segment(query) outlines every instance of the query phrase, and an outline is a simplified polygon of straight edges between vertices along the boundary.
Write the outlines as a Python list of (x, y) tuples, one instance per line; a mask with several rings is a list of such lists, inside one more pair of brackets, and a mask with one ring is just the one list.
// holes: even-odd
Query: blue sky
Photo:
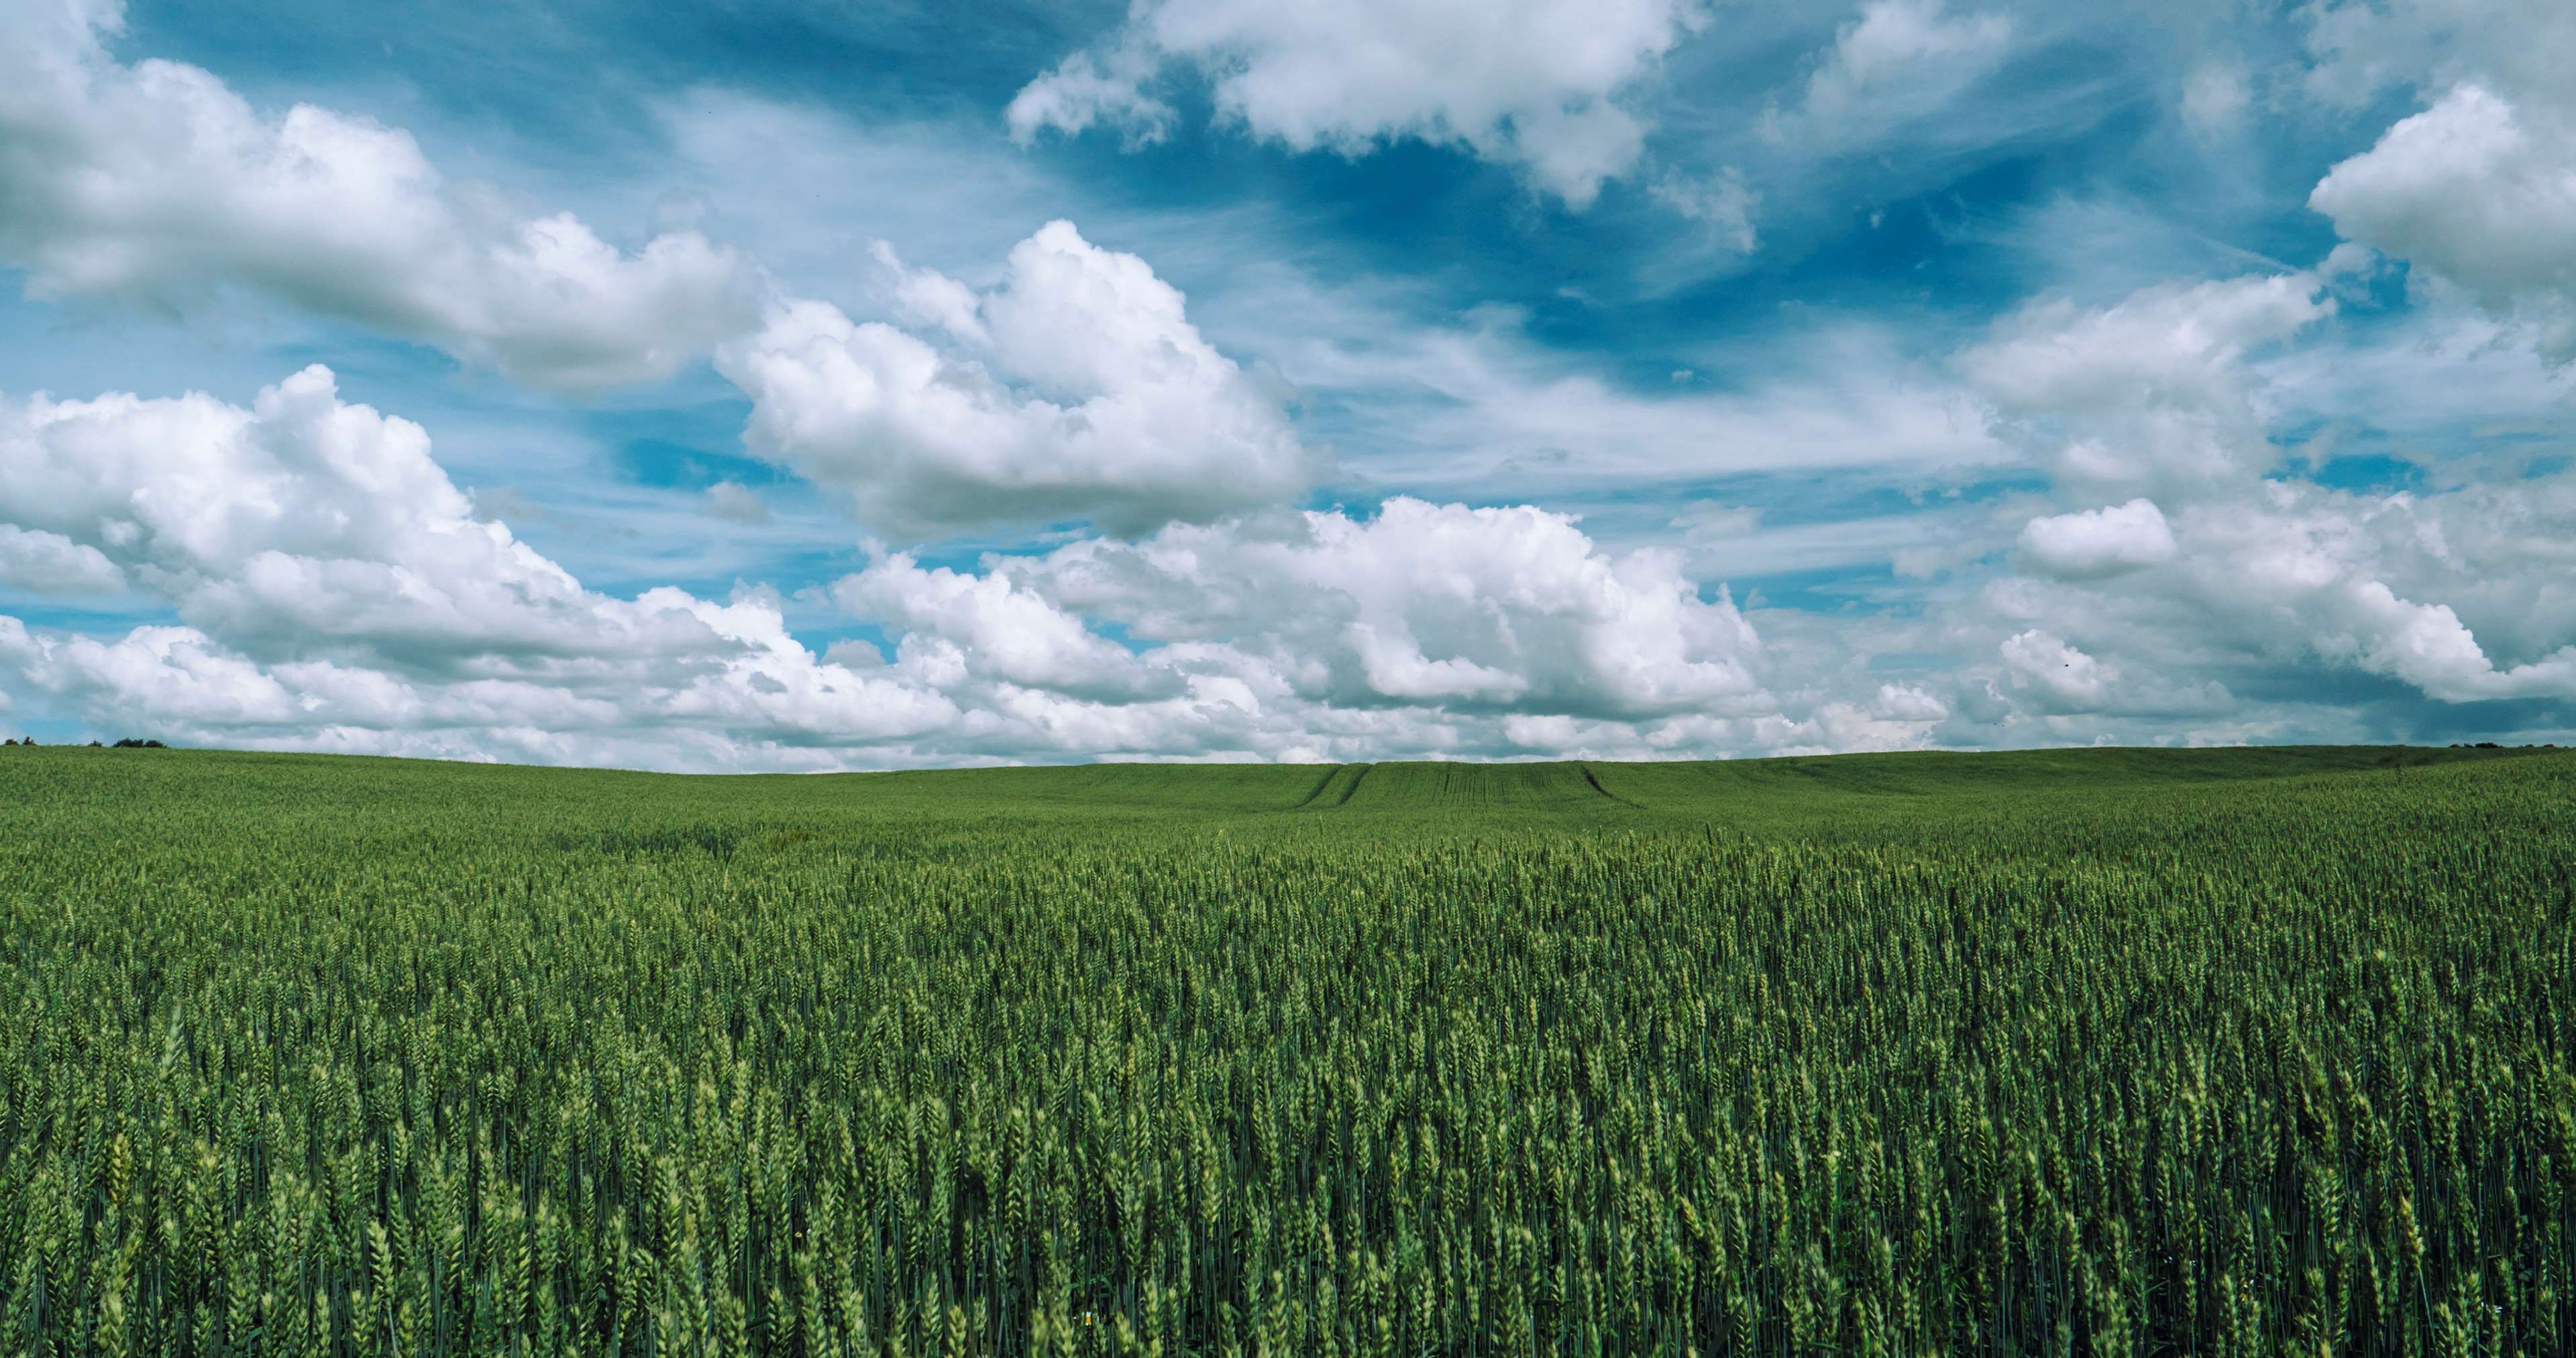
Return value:
[(680, 768), (828, 768), (1095, 758), (1699, 757), (1847, 749), (2182, 742), (2562, 739), (2576, 732), (2570, 399), (2576, 330), (2576, 16), (2521, 0), (2059, 7), (1892, 0), (1837, 7), (1643, 0), (1046, 6), (201, 6), (2, 0), (26, 41), (0, 71), (0, 727), (14, 733)]

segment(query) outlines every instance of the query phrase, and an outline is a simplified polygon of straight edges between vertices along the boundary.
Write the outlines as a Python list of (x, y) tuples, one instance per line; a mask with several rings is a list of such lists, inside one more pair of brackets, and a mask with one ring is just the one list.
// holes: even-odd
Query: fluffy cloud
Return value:
[(944, 568), (924, 569), (908, 556), (897, 555), (837, 583), (832, 594), (845, 609), (905, 629), (899, 662), (917, 668), (947, 668), (1028, 688), (1121, 702), (1172, 695), (1183, 687), (1173, 670), (1149, 667), (1130, 651), (1090, 631), (1084, 622), (1003, 576), (962, 573)]
[(2023, 528), (2018, 542), (2025, 557), (2037, 570), (2066, 579), (2106, 577), (2170, 561), (2176, 553), (2175, 541), (2163, 515), (2152, 501), (2141, 497), (2118, 506), (2033, 519)]
[(1396, 498), (1367, 520), (1340, 513), (1265, 514), (1208, 525), (1174, 525), (1138, 542), (1091, 538), (1038, 557), (990, 557), (980, 573), (925, 567), (899, 554), (839, 583), (832, 594), (847, 610), (900, 636), (891, 670), (949, 694), (971, 713), (1005, 714), (1050, 749), (1187, 754), (1231, 749), (1287, 759), (1526, 753), (1706, 754), (1756, 747), (1783, 738), (1774, 700), (1759, 684), (1760, 642), (1724, 595), (1708, 601), (1665, 552), (1606, 555), (1566, 517), (1526, 507), (1482, 510)]
[(2556, 0), (2323, 0), (2302, 8), (2306, 45), (2313, 60), (2304, 80), (2309, 94), (2332, 106), (2355, 109), (2392, 85), (2412, 85), (2435, 91), (2470, 82), (2565, 109), (2576, 107), (2576, 89), (2564, 77), (2576, 60), (2576, 10)]
[(2321, 647), (2332, 658), (2352, 660), (2365, 670), (2400, 678), (2436, 698), (2454, 702), (2494, 698), (2534, 696), (2576, 697), (2576, 646), (2565, 647), (2539, 660), (2500, 670), (2450, 606), (2401, 600), (2384, 582), (2366, 581), (2345, 584), (2338, 602), (2354, 623), (2353, 630), (2325, 637)]
[(2341, 235), (2414, 262), (2464, 289), (2496, 315), (2529, 319), (2540, 327), (2542, 349), (2560, 363), (2576, 358), (2576, 121), (2549, 113), (2518, 110), (2510, 100), (2477, 84), (2462, 84), (2442, 96), (2431, 108), (2394, 124), (2369, 151), (2339, 163), (2314, 189), (2309, 204), (2331, 218)]
[(1875, 720), (1912, 724), (1943, 721), (1950, 715), (1947, 706), (1929, 692), (1917, 685), (1881, 684), (1875, 701), (1868, 707), (1868, 715)]
[(31, 531), (0, 522), (0, 587), (53, 595), (107, 594), (123, 591), (126, 579), (121, 569), (96, 548), (49, 531)]
[(1316, 512), (1210, 527), (1172, 527), (1138, 544), (1090, 541), (1003, 566), (1058, 603), (1117, 622), (1138, 638), (1224, 643), (1262, 659), (1307, 699), (1340, 705), (1435, 704), (1454, 708), (1639, 720), (1696, 712), (1735, 716), (1767, 712), (1774, 706), (1754, 675), (1760, 644), (1723, 591), (1711, 602), (1680, 571), (1676, 553), (1647, 549), (1616, 557), (1600, 552), (1571, 518), (1528, 507), (1474, 509), (1396, 498), (1369, 520)]
[[(2019, 522), (2029, 579), (2004, 579), (1919, 615), (1840, 621), (1743, 614), (1664, 551), (1608, 551), (1565, 514), (1390, 499), (1374, 516), (1270, 511), (950, 569), (891, 554), (831, 589), (831, 600), (893, 643), (844, 642), (818, 658), (788, 633), (777, 600), (753, 591), (719, 603), (660, 588), (626, 601), (591, 592), (494, 523), (475, 521), (414, 426), (344, 403), (313, 370), (236, 409), (202, 397), (17, 403), (0, 423), (0, 539), (26, 559), (77, 562), (72, 575), (171, 599), (180, 621), (97, 638), (0, 621), (0, 690), (99, 730), (245, 745), (701, 768), (835, 767), (1062, 757), (1329, 758), (1508, 755), (1643, 757), (2069, 740), (2191, 731), (2215, 740), (2279, 733), (2230, 695), (2228, 683), (2315, 666), (2384, 676), (2442, 702), (2576, 697), (2576, 592), (2562, 589), (2576, 532), (2576, 476), (2418, 496), (2353, 496), (2289, 480), (2231, 482), (2167, 512), (2146, 501), (1989, 524)], [(1963, 663), (1920, 679), (1881, 678), (1869, 656), (1951, 650)], [(1723, 536), (1760, 531), (1753, 515), (1698, 512), (1689, 521)], [(1755, 620), (1792, 638), (1787, 650), (1755, 639)]]
[(1695, 0), (1513, 0), (1503, 5), (1461, 5), (1455, 0), (1335, 0), (1285, 6), (1253, 0), (1139, 0), (1124, 27), (1095, 50), (1076, 53), (1022, 89), (1007, 113), (1014, 135), (1026, 140), (1047, 127), (1075, 134), (1096, 123), (1120, 126), (1133, 139), (1154, 139), (1175, 115), (1149, 88), (1168, 63), (1197, 68), (1211, 81), (1219, 115), (1301, 152), (1325, 147), (1355, 156), (1386, 140), (1406, 138), (1459, 147), (1519, 169), (1533, 184), (1579, 210), (1592, 202), (1604, 181), (1627, 172), (1643, 151), (1644, 129), (1624, 98), (1704, 18)]
[(2371, 148), (2334, 166), (2311, 193), (2310, 207), (2332, 218), (2338, 231), (2462, 289), (2496, 317), (2532, 326), (2542, 352), (2561, 365), (2576, 357), (2576, 226), (2576, 85), (2565, 74), (2576, 61), (2576, 7), (2547, 0), (2332, 0), (2304, 11), (2312, 63), (2304, 83), (2310, 95), (2338, 109), (2357, 109), (2390, 87), (2413, 88), (2425, 107), (2389, 127)]
[[(1958, 368), (1994, 405), (1999, 427), (2052, 473), (2044, 514), (2010, 498), (1955, 518), (1968, 540), (2014, 534), (2010, 557), (1956, 557), (1957, 579), (1928, 596), (1923, 614), (1847, 630), (1854, 653), (1950, 656), (1957, 689), (1942, 739), (2031, 741), (2182, 733), (2199, 739), (2387, 737), (2393, 712), (2411, 737), (2491, 717), (2437, 715), (2431, 706), (2576, 700), (2576, 592), (2565, 587), (2576, 523), (2576, 477), (2546, 461), (2447, 469), (2425, 452), (2431, 483), (2407, 492), (2335, 490), (2281, 455), (2282, 430), (2330, 422), (2300, 452), (2309, 469), (2339, 452), (2336, 422), (2411, 450), (2473, 419), (2555, 418), (2567, 386), (2456, 299), (2365, 344), (2342, 332), (2313, 333), (2332, 307), (2315, 275), (2290, 274), (2148, 288), (2105, 307), (2052, 299), (2028, 305), (1959, 357)], [(1768, 614), (1755, 615), (1785, 665), (1805, 674), (1834, 652)], [(2310, 694), (2407, 691), (2428, 703), (2373, 695), (2369, 719)], [(2111, 487), (2133, 488), (2128, 499), (2102, 504)], [(2384, 689), (2335, 675), (2391, 680)]]
[[(1780, 737), (1752, 630), (1723, 594), (1708, 600), (1666, 552), (1603, 553), (1564, 515), (1392, 500), (1373, 518), (1276, 512), (1164, 530), (1138, 543), (1098, 538), (965, 572), (890, 554), (831, 588), (832, 601), (894, 641), (891, 657), (858, 640), (816, 656), (787, 631), (780, 600), (756, 589), (719, 603), (666, 586), (624, 600), (595, 592), (474, 509), (437, 464), (420, 427), (339, 398), (329, 371), (314, 367), (237, 407), (203, 396), (0, 403), (0, 554), (13, 587), (130, 588), (166, 602), (178, 618), (100, 637), (0, 617), (0, 689), (96, 729), (238, 745), (700, 768), (829, 767), (1083, 756), (1336, 758), (1515, 751), (1515, 717), (1579, 720), (1599, 748), (1706, 754)], [(1026, 322), (1006, 307), (980, 307), (997, 343)], [(1045, 380), (1089, 381), (1069, 360)]]
[(946, 347), (889, 323), (855, 322), (828, 303), (805, 301), (777, 306), (761, 330), (720, 350), (718, 367), (754, 399), (747, 439), (754, 450), (848, 496), (859, 518), (878, 533), (924, 536), (969, 525), (1087, 518), (1114, 532), (1136, 532), (1175, 520), (1203, 520), (1288, 498), (1309, 486), (1321, 468), (1293, 431), (1275, 395), (1206, 342), (1184, 314), (1184, 298), (1134, 255), (1100, 249), (1058, 220), (1012, 249), (999, 287), (979, 296), (940, 275), (898, 268), (898, 309), (944, 339)]
[[(247, 290), (432, 345), (522, 380), (573, 390), (664, 376), (727, 341), (725, 370), (755, 399), (755, 447), (849, 495), (874, 530), (902, 534), (993, 522), (1091, 518), (1126, 532), (1268, 504), (1303, 490), (1318, 471), (1281, 412), (1281, 397), (1208, 345), (1183, 315), (1182, 298), (1134, 256), (1096, 249), (1064, 222), (1051, 225), (1013, 251), (1002, 287), (984, 297), (934, 272), (905, 269), (882, 244), (897, 317), (952, 347), (945, 351), (893, 325), (855, 323), (830, 303), (781, 297), (750, 258), (684, 230), (620, 251), (571, 215), (524, 216), (490, 187), (445, 179), (408, 133), (308, 104), (265, 115), (206, 71), (160, 60), (120, 65), (101, 41), (119, 28), (118, 8), (33, 6), (23, 42), (0, 53), (0, 262), (24, 268), (33, 295), (114, 295), (165, 308), (189, 308), (225, 290)], [(735, 486), (711, 493), (709, 510), (748, 523), (764, 514), (757, 497)]]
[(2191, 486), (2262, 470), (2273, 460), (2260, 379), (2244, 362), (2250, 351), (2290, 338), (2333, 312), (2333, 304), (2308, 274), (2275, 274), (2143, 289), (2111, 307), (2094, 309), (2063, 299), (2036, 302), (1997, 323), (1993, 339), (1962, 354), (1958, 365), (2015, 429), (2046, 451), (2061, 476), (2086, 484)]
[(320, 660), (261, 663), (192, 627), (145, 625), (116, 640), (30, 629), (16, 618), (0, 617), (0, 670), (43, 697), (57, 713), (112, 732), (146, 731), (190, 741), (249, 747), (665, 768), (841, 767), (853, 762), (850, 751), (901, 742), (955, 724), (959, 712), (937, 694), (813, 661), (753, 608), (737, 612), (733, 653), (690, 680), (638, 667), (615, 681), (448, 679)]
[(670, 654), (712, 639), (688, 608), (602, 600), (496, 523), (476, 521), (470, 503), (431, 458), (427, 433), (414, 424), (339, 400), (331, 373), (317, 365), (265, 390), (245, 409), (198, 394), (158, 401), (118, 393), (87, 401), (0, 402), (0, 519), (57, 541), (175, 601), (184, 619), (271, 655), (290, 655), (324, 637), (332, 647), (372, 655), (432, 655), (496, 666), (536, 667), (588, 657)]
[(2111, 686), (2119, 679), (2118, 667), (2104, 663), (2043, 630), (2030, 629), (2007, 638), (1998, 649), (2015, 685), (2035, 690), (2046, 710), (2062, 713), (2094, 711), (2106, 705)]
[(101, 41), (121, 28), (121, 6), (13, 0), (4, 9), (13, 40), (0, 48), (0, 261), (24, 270), (31, 295), (115, 295), (184, 310), (227, 288), (245, 289), (445, 349), (462, 360), (543, 385), (580, 389), (664, 376), (756, 318), (763, 281), (750, 261), (694, 232), (673, 232), (623, 251), (568, 214), (524, 216), (491, 187), (444, 179), (407, 132), (308, 104), (265, 115), (207, 71), (158, 59), (120, 65)]
[(1950, 717), (1949, 707), (1926, 689), (1914, 684), (1880, 684), (1875, 696), (1867, 701), (1831, 701), (1819, 704), (1812, 718), (1793, 729), (1806, 741), (1820, 748), (1836, 752), (1920, 749), (1933, 745), (1939, 725)]
[(2576, 477), (2564, 472), (2422, 493), (2361, 494), (2290, 477), (2226, 479), (2204, 484), (2171, 516), (2148, 500), (2032, 519), (2021, 530), (2019, 562), (2031, 576), (1998, 578), (1947, 612), (1953, 638), (1993, 626), (2011, 630), (2001, 649), (2001, 708), (1971, 703), (1981, 721), (2004, 720), (2016, 703), (2050, 717), (2222, 714), (2239, 708), (2227, 687), (2311, 687), (2336, 670), (2390, 679), (2439, 704), (2468, 704), (2504, 699), (2576, 701), (2576, 592), (2565, 587), (2576, 526)]
[[(2576, 529), (2576, 488), (2562, 475), (2524, 486), (2480, 488), (2436, 496), (2361, 496), (2283, 482), (2268, 486), (2261, 496), (2197, 508), (2181, 523), (2181, 550), (2189, 564), (2191, 606), (2204, 633), (2259, 653), (2291, 646), (2331, 664), (2395, 678), (2444, 703), (2531, 696), (2576, 697), (2576, 651), (2563, 641), (2576, 627), (2560, 578), (2566, 564), (2563, 534)], [(2469, 607), (2508, 650), (2531, 658), (2498, 664), (2459, 613)]]
[[(142, 626), (119, 640), (48, 632), (8, 619), (0, 661), (70, 714), (249, 741), (412, 752), (498, 751), (551, 759), (582, 757), (568, 742), (588, 732), (647, 762), (708, 761), (716, 750), (827, 740), (845, 745), (915, 736), (953, 723), (957, 709), (933, 690), (815, 660), (787, 634), (776, 604), (756, 595), (721, 604), (662, 587), (626, 601), (593, 592), (495, 522), (483, 522), (435, 461), (420, 427), (338, 399), (330, 372), (316, 366), (264, 391), (245, 409), (198, 395), (155, 401), (118, 393), (87, 401), (0, 402), (0, 548), (14, 569), (33, 559), (80, 588), (126, 582), (176, 609), (180, 624)], [(659, 731), (676, 742), (670, 756), (635, 755)]]

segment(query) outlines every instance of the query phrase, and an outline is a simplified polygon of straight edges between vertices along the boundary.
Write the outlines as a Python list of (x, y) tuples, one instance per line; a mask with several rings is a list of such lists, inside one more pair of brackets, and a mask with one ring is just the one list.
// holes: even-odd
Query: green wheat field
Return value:
[(836, 776), (695, 778), (307, 756), (0, 748), (0, 1352), (31, 1355), (525, 1355), (2548, 1354), (2576, 1350), (2576, 752), (2359, 748), (1860, 756), (1733, 763), (1072, 768)]

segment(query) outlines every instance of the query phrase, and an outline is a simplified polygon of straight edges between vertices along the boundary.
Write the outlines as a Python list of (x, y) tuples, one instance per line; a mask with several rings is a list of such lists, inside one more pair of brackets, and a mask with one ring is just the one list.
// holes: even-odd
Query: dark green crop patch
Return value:
[(16, 747), (0, 752), (0, 1352), (69, 1355), (893, 1354), (2567, 1353), (2576, 1224), (2576, 753), (2462, 749), (2110, 750), (1654, 765), (1067, 768), (815, 777), (684, 778), (297, 756)]

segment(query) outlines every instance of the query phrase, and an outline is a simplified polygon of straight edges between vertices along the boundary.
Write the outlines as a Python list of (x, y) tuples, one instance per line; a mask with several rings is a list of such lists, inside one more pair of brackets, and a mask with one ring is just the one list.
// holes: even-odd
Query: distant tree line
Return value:
[[(168, 748), (164, 743), (156, 739), (124, 738), (114, 742), (113, 748), (124, 749), (161, 749)], [(20, 739), (11, 739), (0, 741), (0, 745), (35, 747), (40, 743), (31, 735)], [(102, 748), (102, 742), (94, 739), (87, 744), (91, 748)]]

